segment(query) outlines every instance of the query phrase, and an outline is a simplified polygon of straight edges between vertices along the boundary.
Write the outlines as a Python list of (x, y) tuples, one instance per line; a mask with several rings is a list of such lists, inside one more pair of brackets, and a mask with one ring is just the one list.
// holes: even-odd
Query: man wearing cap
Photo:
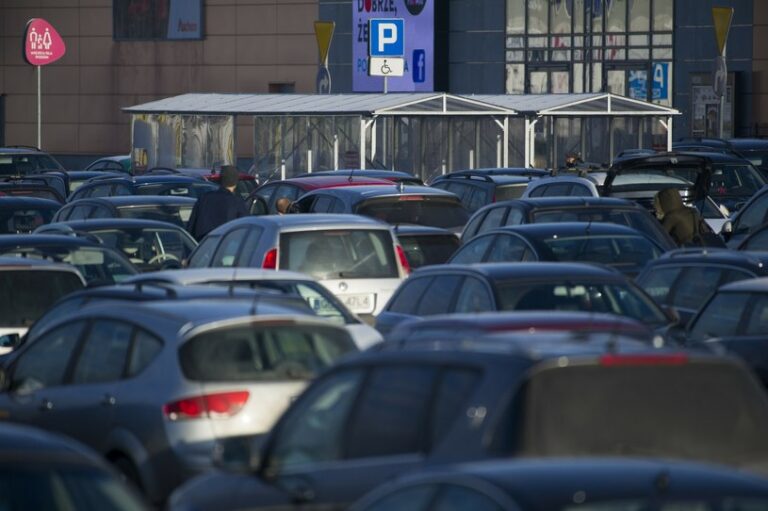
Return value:
[(218, 190), (206, 193), (199, 197), (193, 208), (188, 224), (187, 229), (198, 242), (209, 232), (228, 221), (248, 215), (245, 203), (240, 196), (234, 193), (239, 180), (239, 172), (235, 166), (228, 165), (221, 168), (220, 175), (220, 186)]

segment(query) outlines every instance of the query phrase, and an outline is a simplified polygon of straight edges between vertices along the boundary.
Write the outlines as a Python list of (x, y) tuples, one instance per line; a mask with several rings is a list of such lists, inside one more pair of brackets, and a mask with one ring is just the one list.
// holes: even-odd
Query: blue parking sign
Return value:
[(395, 18), (376, 18), (369, 20), (369, 56), (374, 57), (402, 57), (404, 53), (404, 20)]
[(665, 62), (654, 62), (652, 66), (652, 100), (661, 101), (669, 100), (669, 63)]

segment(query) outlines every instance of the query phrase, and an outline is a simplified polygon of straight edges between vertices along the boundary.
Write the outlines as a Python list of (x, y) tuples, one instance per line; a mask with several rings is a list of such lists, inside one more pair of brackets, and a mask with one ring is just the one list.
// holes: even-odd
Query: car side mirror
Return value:
[(225, 438), (218, 441), (214, 449), (213, 456), (213, 462), (216, 467), (228, 472), (246, 474), (256, 471), (260, 465), (261, 448), (263, 443), (264, 435), (256, 436), (241, 436)]
[(672, 306), (666, 305), (662, 305), (662, 309), (672, 325), (679, 325), (681, 321), (681, 317), (676, 308)]
[(254, 216), (268, 215), (268, 208), (266, 203), (263, 198), (257, 196), (254, 198), (250, 208), (250, 214)]
[(0, 335), (0, 354), (9, 352), (17, 348), (21, 343), (21, 336), (17, 333), (9, 333), (11, 334)]
[(726, 220), (723, 225), (722, 224), (720, 235), (727, 241), (731, 236), (733, 232), (733, 224), (731, 220)]

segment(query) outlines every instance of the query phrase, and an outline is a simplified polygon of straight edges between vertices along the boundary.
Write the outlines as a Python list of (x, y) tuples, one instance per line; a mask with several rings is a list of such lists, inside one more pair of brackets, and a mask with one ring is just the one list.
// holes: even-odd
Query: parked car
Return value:
[(87, 239), (61, 236), (57, 235), (24, 234), (22, 235), (8, 235), (0, 236), (0, 256), (9, 256), (26, 259), (41, 259), (71, 265), (77, 269), (90, 286), (118, 283), (139, 272), (136, 268), (125, 256), (113, 249)]
[(750, 198), (748, 202), (738, 211), (723, 225), (721, 233), (730, 248), (736, 248), (746, 237), (760, 228), (763, 224), (768, 223), (768, 186), (764, 186)]
[(394, 326), (408, 319), (454, 313), (475, 314), (484, 312), (522, 310), (575, 311), (610, 313), (640, 321), (664, 335), (674, 322), (651, 298), (624, 276), (608, 268), (578, 263), (516, 263), (512, 264), (484, 264), (468, 265), (452, 264), (428, 267), (417, 270), (401, 284), (376, 320), (376, 328), (386, 337)]
[(10, 146), (6, 147), (0, 147), (0, 175), (22, 176), (28, 174), (38, 173), (49, 170), (54, 170), (65, 171), (64, 167), (53, 157), (47, 153), (35, 147), (25, 146)]
[(330, 176), (345, 177), (343, 178), (356, 177), (382, 179), (388, 180), (397, 183), (401, 182), (410, 185), (422, 185), (426, 184), (419, 177), (407, 172), (383, 169), (341, 169), (337, 170), (333, 170), (317, 171), (294, 176), (300, 178)]
[(440, 228), (416, 225), (395, 225), (395, 232), (412, 270), (422, 266), (445, 263), (460, 245), (458, 237), (449, 230)]
[(310, 215), (293, 214), (244, 217), (224, 224), (207, 235), (190, 257), (189, 268), (216, 267), (250, 267), (299, 271), (315, 278), (332, 292), (353, 312), (368, 320), (379, 312), (401, 281), (410, 270), (403, 250), (398, 244), (391, 227), (381, 222), (357, 215), (315, 214)]
[(406, 508), (410, 511), (444, 510), (459, 511), (493, 510), (498, 511), (596, 509), (606, 510), (633, 509), (732, 509), (736, 510), (768, 507), (768, 484), (764, 479), (713, 465), (665, 460), (663, 456), (656, 459), (632, 457), (588, 459), (552, 458), (526, 459), (511, 461), (494, 461), (437, 468), (400, 478), (375, 490), (351, 507), (350, 511), (392, 511)]
[(762, 172), (764, 177), (768, 178), (768, 140), (764, 139), (748, 138), (734, 138), (728, 140), (730, 146), (744, 158)]
[(282, 294), (298, 296), (305, 300), (311, 309), (319, 316), (346, 327), (360, 349), (365, 349), (383, 339), (377, 331), (357, 317), (329, 290), (308, 275), (288, 270), (268, 270), (257, 268), (220, 268), (189, 268), (181, 270), (169, 270), (144, 273), (126, 280), (126, 284), (139, 283), (162, 283), (184, 285), (196, 285), (205, 284), (230, 287), (244, 287), (259, 290), (275, 291)]
[(528, 184), (520, 198), (557, 197), (599, 197), (602, 183), (589, 175), (585, 174), (562, 175), (560, 174), (531, 181)]
[(0, 258), (0, 332), (0, 355), (5, 355), (19, 345), (20, 338), (27, 332), (28, 327), (40, 317), (59, 299), (86, 286), (86, 282), (76, 268), (70, 265), (57, 263), (31, 258), (4, 257)]
[(352, 176), (346, 175), (335, 175), (316, 177), (298, 177), (277, 181), (272, 181), (259, 186), (248, 198), (248, 203), (252, 214), (278, 214), (276, 203), (279, 198), (288, 198), (292, 203), (308, 192), (314, 190), (344, 186), (391, 185), (389, 180), (364, 176)]
[(113, 469), (88, 448), (68, 438), (43, 431), (37, 428), (11, 424), (4, 421), (0, 424), (0, 508), (11, 511), (33, 509), (55, 511), (67, 511), (75, 509), (85, 511), (140, 511), (148, 509), (137, 494), (122, 481)]
[(290, 211), (298, 213), (342, 213), (362, 215), (378, 219), (391, 225), (412, 224), (448, 229), (459, 233), (470, 216), (457, 197), (452, 193), (426, 186), (394, 185), (390, 183), (385, 186), (378, 185), (328, 188), (307, 192), (293, 204)]
[(207, 300), (98, 303), (73, 312), (36, 337), (28, 339), (4, 370), (0, 407), (6, 414), (6, 419), (66, 434), (100, 452), (141, 489), (152, 503), (161, 503), (171, 490), (186, 478), (211, 468), (215, 443), (228, 437), (266, 433), (288, 404), (317, 373), (331, 366), (339, 357), (356, 349), (345, 329), (267, 301), (226, 299), (218, 302)]
[(544, 349), (535, 349), (540, 340), (525, 335), (484, 342), (439, 343), (434, 340), (364, 352), (341, 361), (310, 385), (277, 422), (258, 455), (248, 451), (246, 442), (239, 442), (231, 457), (221, 456), (241, 473), (211, 472), (182, 485), (170, 498), (170, 510), (297, 509), (319, 508), (342, 510), (373, 488), (398, 476), (452, 463), (504, 457), (588, 457), (632, 455), (721, 463), (748, 470), (764, 470), (768, 452), (768, 403), (761, 387), (744, 365), (730, 358), (661, 351), (618, 337), (611, 352), (603, 342), (544, 343)]
[(66, 195), (67, 185), (65, 179), (58, 174), (46, 173), (33, 175), (21, 177), (9, 176), (0, 176), (0, 196), (24, 196), (35, 197), (53, 200), (61, 204), (66, 201)]
[(634, 229), (618, 224), (595, 222), (558, 222), (552, 223), (530, 224), (504, 227), (488, 231), (473, 238), (456, 251), (448, 262), (461, 264), (487, 262), (551, 261), (571, 261), (596, 263), (610, 266), (631, 277), (635, 276), (647, 262), (660, 256), (665, 250), (653, 240)]
[(739, 251), (757, 251), (764, 252), (768, 251), (768, 224), (764, 224), (755, 230), (741, 241), (735, 249)]
[(108, 175), (115, 178), (124, 177), (125, 175), (121, 173), (115, 172), (95, 170), (77, 170), (73, 171), (71, 170), (66, 172), (68, 184), (68, 196), (75, 191), (81, 186), (93, 178)]
[(723, 284), (705, 303), (691, 321), (687, 330), (688, 345), (730, 352), (740, 357), (752, 368), (764, 385), (768, 386), (768, 278), (762, 277)]
[(520, 198), (530, 182), (547, 174), (542, 169), (498, 169), (499, 173), (486, 170), (469, 170), (459, 171), (439, 176), (431, 182), (431, 186), (451, 192), (457, 195), (464, 206), (471, 214), (489, 203), (511, 199)]
[(88, 165), (84, 170), (87, 171), (110, 172), (118, 172), (128, 174), (132, 174), (132, 159), (130, 154), (124, 155), (107, 156), (96, 160)]
[(53, 218), (53, 222), (57, 222), (103, 218), (134, 218), (154, 220), (172, 223), (181, 227), (185, 228), (196, 200), (189, 197), (129, 195), (131, 196), (119, 196), (81, 199), (67, 204), (61, 208)]
[(475, 236), (492, 229), (508, 225), (572, 221), (587, 221), (615, 223), (633, 228), (649, 237), (667, 251), (677, 248), (676, 244), (656, 218), (647, 210), (635, 202), (628, 200), (614, 198), (562, 197), (544, 197), (500, 202), (481, 209), (470, 218), (461, 236), (462, 243)]
[(61, 206), (61, 204), (53, 200), (33, 197), (13, 196), (0, 197), (0, 234), (18, 234), (31, 233), (39, 226), (50, 223)]
[(690, 248), (667, 252), (657, 259), (649, 261), (639, 275), (635, 278), (635, 282), (659, 304), (675, 311), (682, 325), (686, 325), (706, 301), (720, 286), (730, 282), (764, 276), (768, 276), (768, 254), (738, 252), (731, 250), (721, 250)]
[(158, 175), (126, 176), (114, 177), (110, 174), (94, 177), (79, 187), (69, 197), (69, 202), (84, 198), (132, 195), (163, 195), (198, 198), (201, 194), (218, 189), (217, 186), (201, 178), (177, 175)]
[(385, 341), (403, 343), (420, 341), (425, 339), (460, 340), (471, 340), (510, 333), (524, 333), (530, 335), (543, 334), (548, 341), (555, 333), (563, 333), (568, 336), (581, 335), (591, 337), (599, 335), (630, 337), (647, 343), (651, 346), (661, 347), (664, 343), (647, 324), (631, 318), (614, 314), (583, 311), (541, 310), (503, 311), (440, 314), (415, 318), (397, 324), (386, 337)]
[(41, 234), (58, 234), (72, 236), (85, 236), (121, 252), (142, 272), (171, 268), (181, 268), (197, 245), (193, 237), (185, 230), (177, 225), (160, 221), (129, 218), (108, 218), (104, 219), (83, 220), (54, 223), (39, 227), (34, 233)]

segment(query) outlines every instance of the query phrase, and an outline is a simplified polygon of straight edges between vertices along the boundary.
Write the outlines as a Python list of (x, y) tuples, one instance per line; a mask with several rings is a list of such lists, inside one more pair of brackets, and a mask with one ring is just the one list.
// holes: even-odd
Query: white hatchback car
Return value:
[(253, 267), (294, 270), (310, 275), (336, 295), (351, 311), (369, 321), (379, 313), (410, 269), (404, 252), (390, 226), (378, 220), (357, 215), (339, 214), (292, 214), (283, 215), (250, 216), (228, 222), (209, 233), (191, 255), (188, 266), (192, 268), (213, 267)]

